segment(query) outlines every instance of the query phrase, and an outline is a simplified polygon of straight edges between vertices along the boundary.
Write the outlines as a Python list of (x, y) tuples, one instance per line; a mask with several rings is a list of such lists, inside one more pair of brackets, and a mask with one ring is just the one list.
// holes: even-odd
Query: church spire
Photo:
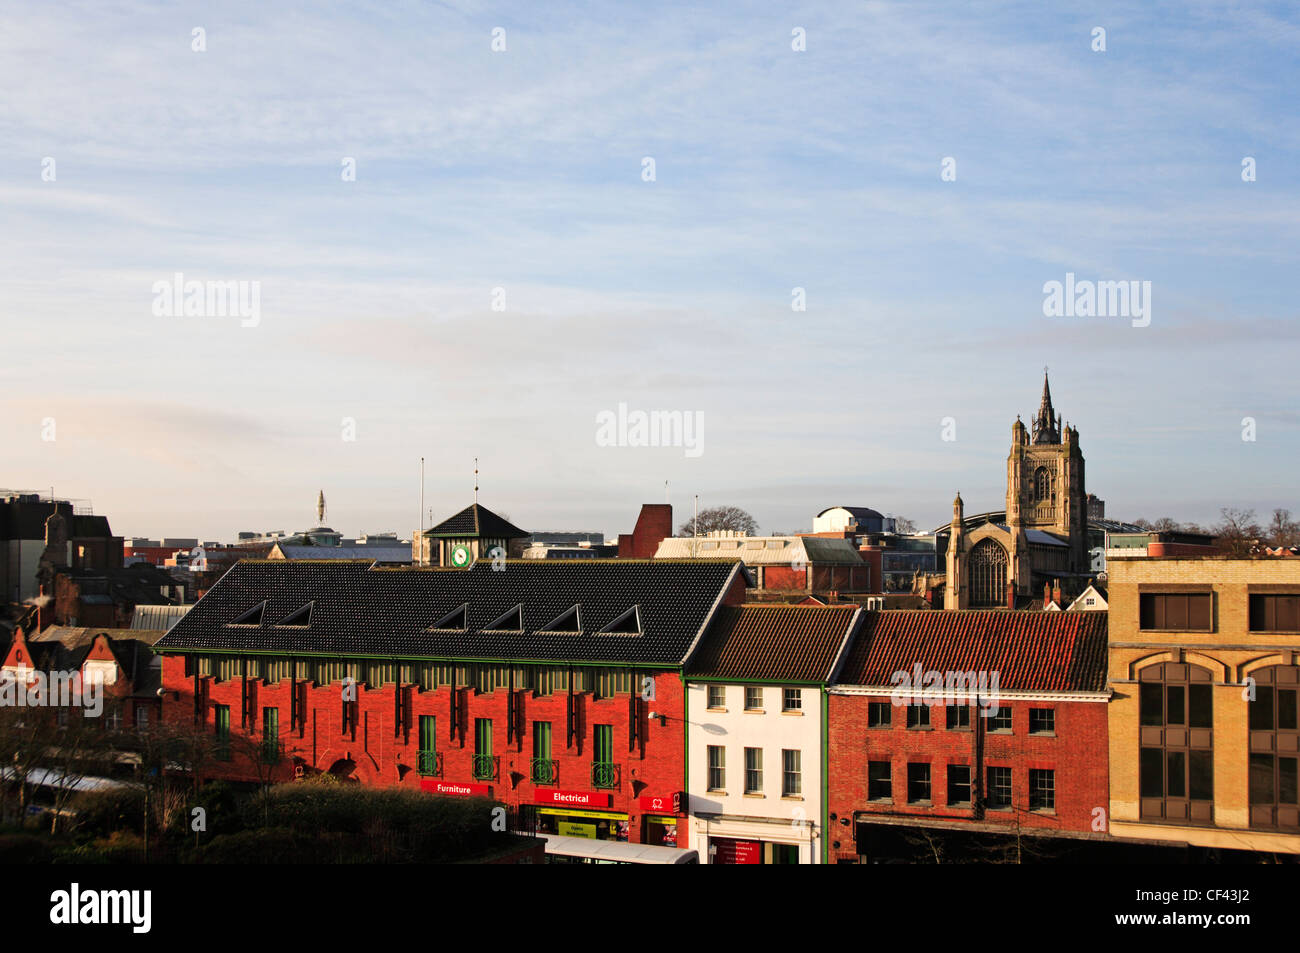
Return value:
[(1032, 443), (1037, 444), (1053, 444), (1060, 443), (1059, 419), (1054, 411), (1051, 399), (1047, 368), (1045, 366), (1043, 390), (1038, 413), (1033, 423), (1033, 430)]

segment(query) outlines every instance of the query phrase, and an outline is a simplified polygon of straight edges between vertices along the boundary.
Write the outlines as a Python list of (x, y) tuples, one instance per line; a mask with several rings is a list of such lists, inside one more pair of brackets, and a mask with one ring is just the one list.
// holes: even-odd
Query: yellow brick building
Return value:
[(1236, 558), (1219, 556), (1109, 557), (1109, 681), (1114, 693), (1109, 705), (1110, 829), (1115, 836), (1169, 841), (1205, 847), (1300, 853), (1300, 807), (1297, 803), (1297, 763), (1300, 753), (1296, 698), (1300, 692), (1300, 559), (1280, 557)]

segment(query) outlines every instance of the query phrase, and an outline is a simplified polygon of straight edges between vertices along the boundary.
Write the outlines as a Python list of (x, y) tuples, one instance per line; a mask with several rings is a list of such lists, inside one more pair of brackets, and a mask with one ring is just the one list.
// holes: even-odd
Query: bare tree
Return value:
[(745, 535), (755, 535), (758, 526), (757, 521), (747, 512), (735, 506), (719, 506), (700, 511), (697, 517), (683, 523), (678, 532), (683, 536), (706, 535), (707, 533), (721, 530), (739, 532)]
[(917, 532), (916, 524), (909, 518), (900, 515), (890, 514), (888, 518), (892, 518), (895, 522), (895, 532), (902, 535), (911, 535)]
[(1222, 552), (1235, 556), (1247, 555), (1263, 534), (1256, 520), (1254, 510), (1231, 507), (1223, 507), (1221, 511), (1221, 521), (1214, 529), (1216, 544)]
[(1290, 509), (1276, 508), (1273, 512), (1267, 533), (1268, 540), (1271, 546), (1278, 547), (1291, 547), (1300, 543), (1300, 523), (1291, 519)]

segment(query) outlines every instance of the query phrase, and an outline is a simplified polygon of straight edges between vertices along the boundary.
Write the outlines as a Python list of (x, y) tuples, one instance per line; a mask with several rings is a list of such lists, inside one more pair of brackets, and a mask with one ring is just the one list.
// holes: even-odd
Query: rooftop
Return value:
[(640, 560), (509, 560), (499, 572), (483, 561), (468, 569), (378, 568), (355, 562), (245, 561), (236, 564), (158, 643), (158, 649), (313, 654), (403, 658), (561, 661), (680, 665), (736, 577), (744, 574), (739, 562)]
[(732, 678), (807, 683), (824, 683), (828, 681), (852, 631), (856, 628), (864, 613), (858, 606), (748, 606), (722, 606), (687, 670), (691, 678)]
[(1108, 612), (1032, 612), (1001, 610), (892, 610), (869, 613), (838, 678), (839, 683), (890, 687), (895, 672), (912, 672), (918, 662), (925, 672), (997, 672), (1001, 691), (1052, 692), (1103, 692), (1106, 683)]

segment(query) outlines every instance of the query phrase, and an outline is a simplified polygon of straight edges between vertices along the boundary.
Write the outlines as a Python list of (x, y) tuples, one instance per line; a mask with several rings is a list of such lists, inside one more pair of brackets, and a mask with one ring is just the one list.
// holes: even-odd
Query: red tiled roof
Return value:
[(751, 606), (722, 606), (687, 670), (688, 677), (750, 679), (789, 682), (823, 682), (829, 678), (844, 642), (860, 611), (858, 606)]
[(918, 661), (925, 671), (997, 671), (1002, 691), (1054, 691), (1083, 692), (1102, 691), (1106, 685), (1108, 612), (1031, 612), (1000, 610), (889, 610), (869, 613), (838, 678), (839, 683), (888, 687), (895, 671), (910, 672)]

